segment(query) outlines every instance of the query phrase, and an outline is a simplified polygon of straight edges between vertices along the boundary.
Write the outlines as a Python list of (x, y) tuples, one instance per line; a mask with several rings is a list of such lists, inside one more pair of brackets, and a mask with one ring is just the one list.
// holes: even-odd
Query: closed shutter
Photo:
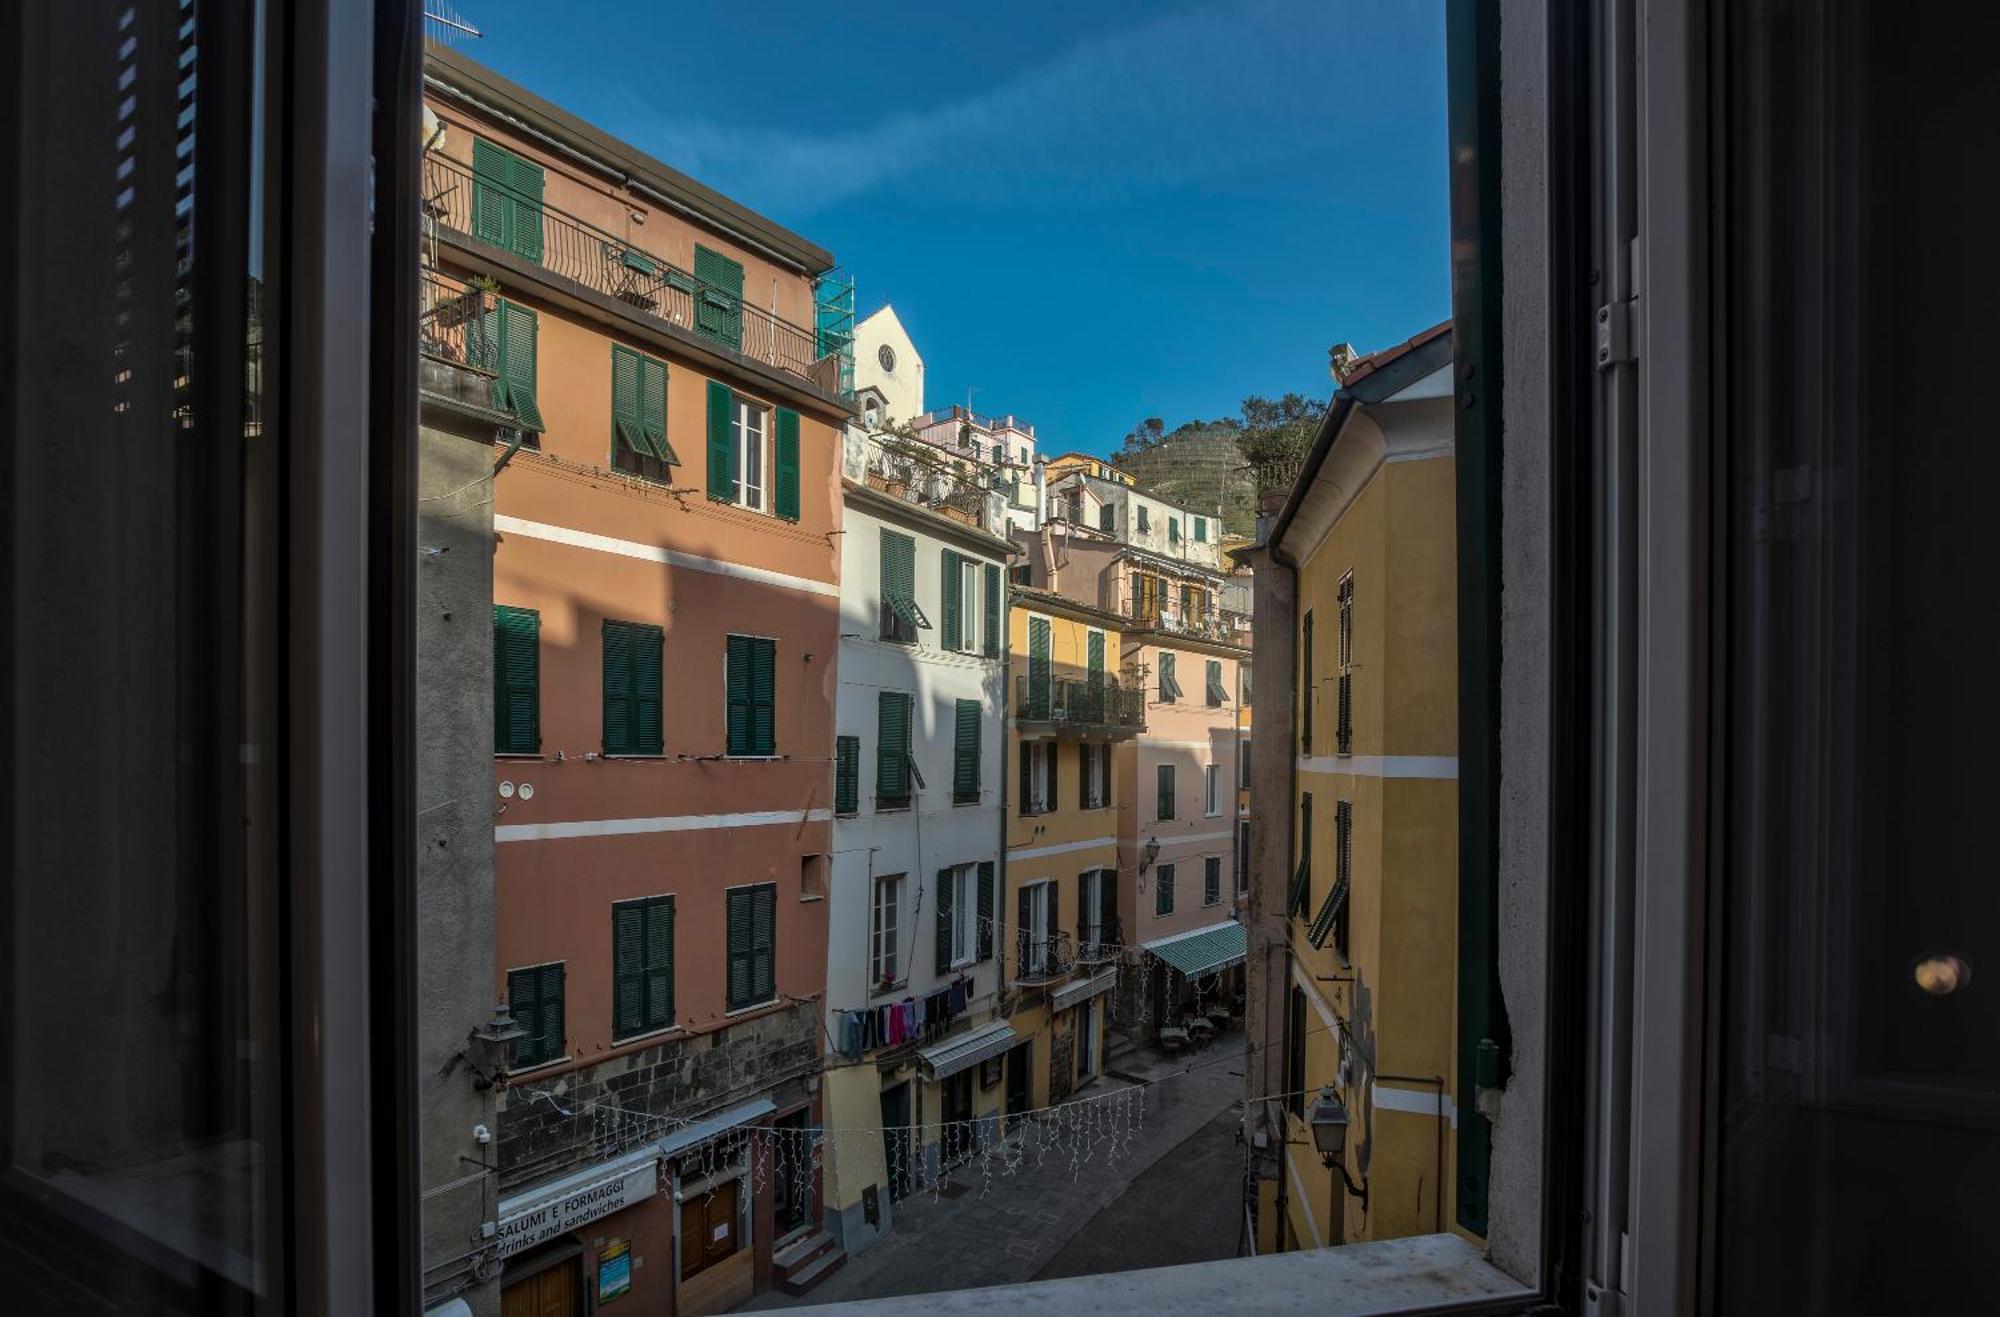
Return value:
[(935, 908), (935, 974), (942, 975), (948, 971), (952, 962), (952, 925), (955, 895), (952, 868), (938, 869)]
[(1352, 673), (1343, 670), (1337, 678), (1337, 706), (1336, 751), (1341, 754), (1349, 754), (1352, 750)]
[(1051, 622), (1044, 618), (1031, 618), (1029, 622), (1029, 718), (1046, 720), (1050, 717), (1052, 700)]
[(656, 755), (662, 752), (661, 673), (662, 629), (656, 626), (608, 621), (603, 623), (603, 682), (604, 750), (606, 754)]
[(557, 1058), (562, 1054), (565, 1040), (564, 998), (564, 964), (557, 963), (509, 972), (507, 995), (511, 1016), (528, 1034), (510, 1045), (509, 1068), (518, 1068), (540, 1064)]
[(1113, 938), (1117, 923), (1117, 889), (1116, 874), (1114, 870), (1100, 869), (1097, 887), (1100, 901), (1100, 920), (1103, 939)]
[(1017, 894), (1016, 958), (1015, 971), (1017, 978), (1027, 976), (1034, 961), (1038, 959), (1033, 938), (1033, 887), (1022, 887)]
[(538, 320), (534, 310), (504, 299), (498, 305), (497, 361), (498, 373), (492, 387), (494, 405), (513, 414), (522, 430), (538, 434), (547, 428), (537, 405)]
[(1032, 802), (1033, 796), (1033, 746), (1030, 742), (1017, 740), (1019, 813), (1025, 817), (1035, 813)]
[(1106, 640), (1103, 632), (1093, 630), (1087, 633), (1086, 650), (1086, 697), (1088, 706), (1085, 716), (1087, 721), (1100, 722), (1105, 721), (1105, 654)]
[(1171, 864), (1157, 865), (1155, 886), (1156, 900), (1156, 915), (1168, 915), (1173, 912), (1174, 900), (1175, 866)]
[(775, 433), (775, 478), (774, 511), (779, 518), (795, 521), (800, 518), (800, 489), (799, 416), (794, 410), (780, 408), (776, 410)]
[(735, 756), (751, 754), (751, 646), (749, 637), (729, 636), (726, 642), (726, 710), (727, 754)]
[(667, 439), (666, 418), (667, 375), (665, 362), (642, 356), (639, 362), (639, 423), (642, 434), (650, 440), (654, 454), (666, 463), (678, 465), (679, 460)]
[(940, 580), (941, 584), (941, 597), (940, 644), (947, 650), (959, 650), (962, 646), (962, 623), (963, 619), (962, 576), (959, 565), (961, 560), (958, 554), (948, 548), (941, 550)]
[(513, 205), (507, 191), (511, 171), (508, 161), (510, 153), (490, 141), (475, 137), (473, 144), (473, 168), (474, 176), (472, 206), (473, 237), (504, 249), (509, 247), (509, 230), (513, 220)]
[(1180, 523), (1178, 517), (1170, 516), (1169, 521), (1169, 531), (1168, 538), (1171, 543), (1179, 543), (1181, 536)]
[(751, 663), (750, 719), (750, 754), (764, 756), (775, 755), (775, 641), (767, 638), (752, 638), (749, 643)]
[(710, 498), (732, 503), (736, 501), (738, 486), (735, 470), (731, 421), (734, 404), (733, 390), (718, 382), (709, 380), (707, 387), (707, 491)]
[(753, 888), (737, 888), (727, 891), (726, 898), (726, 1009), (736, 1010), (754, 1003), (753, 950)]
[(975, 939), (976, 943), (976, 958), (982, 962), (993, 957), (993, 923), (996, 905), (996, 867), (993, 861), (980, 861), (977, 870), (977, 894)]
[(1308, 757), (1312, 754), (1314, 711), (1316, 696), (1316, 676), (1314, 668), (1314, 614), (1308, 609), (1301, 623), (1300, 692), (1300, 739), (1301, 753)]
[(1111, 533), (1115, 532), (1115, 505), (1107, 503), (1100, 506), (1099, 511), (1099, 529), (1104, 532)]
[(539, 613), (535, 610), (498, 605), (494, 606), (495, 753), (506, 754), (534, 754), (539, 752), (539, 678), (538, 663)]
[(614, 1013), (613, 1038), (627, 1037), (645, 1030), (645, 976), (646, 922), (644, 902), (632, 901), (613, 904)]
[(910, 737), (910, 695), (883, 691), (878, 697), (878, 739), (877, 808), (899, 808), (909, 803), (910, 787), (908, 756)]
[(983, 568), (985, 613), (985, 637), (984, 652), (987, 657), (999, 657), (1001, 645), (1002, 588), (1003, 584), (1000, 568), (994, 564), (986, 564)]
[(674, 1023), (674, 928), (675, 908), (672, 896), (647, 902), (645, 1002), (646, 1024), (649, 1029), (664, 1028)]
[(742, 317), (741, 309), (744, 269), (740, 263), (698, 244), (695, 249), (694, 274), (698, 285), (694, 295), (697, 332), (727, 344), (733, 348), (740, 346)]
[(1203, 896), (1204, 904), (1212, 905), (1220, 902), (1221, 881), (1220, 876), (1221, 862), (1219, 857), (1207, 857), (1204, 862), (1204, 881)]
[(1092, 757), (1095, 749), (1090, 743), (1079, 742), (1077, 749), (1079, 795), (1078, 800), (1079, 808), (1091, 808), (1090, 790)]
[(1046, 742), (1047, 752), (1044, 757), (1046, 780), (1044, 790), (1044, 797), (1050, 810), (1059, 808), (1060, 793), (1059, 780), (1059, 767), (1060, 757), (1057, 751), (1057, 741)]
[(544, 249), (542, 228), (545, 175), (541, 167), (519, 156), (508, 153), (512, 209), (510, 248), (516, 255), (527, 261), (538, 264), (542, 262)]
[(834, 793), (836, 814), (852, 814), (858, 812), (858, 770), (859, 738), (852, 736), (837, 737), (836, 752), (836, 775)]
[(1196, 517), (1193, 522), (1194, 530), (1194, 541), (1199, 542), (1205, 542), (1207, 538), (1207, 520), (1202, 517)]
[(957, 700), (956, 704), (953, 791), (955, 799), (961, 802), (977, 801), (980, 794), (981, 717), (983, 705), (977, 700)]
[(637, 628), (633, 644), (632, 721), (632, 754), (657, 755), (663, 753), (663, 629), (648, 625)]
[(752, 889), (752, 1003), (768, 1002), (775, 998), (775, 923), (776, 884), (766, 884)]
[(883, 528), (880, 541), (880, 571), (883, 606), (883, 633), (885, 637), (892, 635), (891, 616), (901, 620), (909, 629), (909, 640), (914, 641), (914, 631), (930, 626), (928, 620), (916, 603), (914, 577), (915, 541), (913, 537)]
[(630, 703), (632, 688), (632, 628), (620, 622), (606, 621), (602, 624), (603, 726), (603, 751), (608, 755), (632, 754)]
[(1157, 819), (1162, 820), (1170, 820), (1175, 818), (1175, 767), (1169, 763), (1156, 766), (1157, 806)]

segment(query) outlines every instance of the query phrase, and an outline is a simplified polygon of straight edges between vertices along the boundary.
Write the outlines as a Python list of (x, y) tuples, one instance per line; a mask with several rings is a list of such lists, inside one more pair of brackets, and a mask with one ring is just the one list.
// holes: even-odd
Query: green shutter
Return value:
[(639, 422), (641, 431), (652, 443), (654, 453), (662, 460), (677, 466), (680, 460), (668, 441), (666, 423), (667, 370), (665, 362), (642, 357), (640, 361)]
[(1168, 915), (1173, 912), (1174, 898), (1175, 866), (1170, 863), (1156, 866), (1155, 873), (1156, 915)]
[(730, 635), (726, 642), (726, 753), (732, 756), (752, 755), (752, 637)]
[(497, 361), (498, 373), (492, 387), (494, 404), (498, 407), (512, 412), (523, 430), (540, 434), (546, 427), (538, 407), (537, 390), (538, 324), (535, 312), (514, 302), (502, 300), (498, 305)]
[(768, 756), (775, 755), (775, 641), (767, 638), (755, 638), (750, 641), (750, 754)]
[(512, 157), (510, 181), (512, 185), (514, 214), (511, 237), (511, 250), (526, 261), (541, 264), (543, 257), (543, 234), (542, 230), (545, 175), (541, 167), (517, 155)]
[(639, 392), (640, 354), (616, 344), (611, 347), (611, 406), (613, 425), (613, 459), (616, 464), (618, 446), (622, 445), (636, 455), (653, 456), (649, 440), (641, 432), (639, 420), (640, 413)]
[(799, 486), (799, 415), (794, 411), (780, 407), (776, 412), (775, 437), (775, 473), (774, 512), (780, 518), (797, 521), (800, 515)]
[(941, 551), (941, 647), (954, 651), (961, 648), (963, 603), (961, 573), (959, 569), (960, 556), (952, 550), (947, 548)]
[(633, 629), (623, 623), (607, 621), (602, 623), (603, 717), (603, 750), (606, 755), (632, 754), (631, 733), (632, 653)]
[(511, 170), (508, 163), (509, 153), (492, 142), (475, 137), (473, 144), (473, 170), (474, 176), (472, 206), (473, 236), (484, 242), (505, 248), (509, 245), (508, 236), (513, 217), (513, 205), (506, 193)]
[(674, 1022), (674, 928), (675, 910), (673, 898), (669, 896), (646, 901), (646, 966), (644, 984), (645, 1025), (649, 1029), (666, 1028)]
[(999, 565), (987, 564), (984, 568), (984, 585), (986, 622), (985, 651), (986, 657), (998, 657), (1001, 651), (1002, 579)]
[(937, 870), (937, 881), (935, 901), (934, 960), (934, 972), (941, 976), (949, 970), (952, 963), (952, 924), (955, 896), (952, 879), (954, 871), (950, 868)]
[(1221, 883), (1220, 878), (1220, 859), (1216, 857), (1207, 857), (1204, 862), (1204, 878), (1203, 899), (1205, 905), (1219, 904)]
[(1207, 538), (1207, 522), (1205, 517), (1195, 517), (1193, 521), (1194, 532), (1193, 537), (1196, 542), (1205, 542)]
[(707, 491), (710, 498), (733, 503), (738, 496), (733, 460), (734, 449), (731, 432), (731, 414), (734, 408), (733, 392), (727, 386), (712, 380), (707, 384), (708, 457)]
[(956, 700), (953, 791), (955, 800), (963, 802), (978, 800), (980, 792), (981, 713), (983, 707), (978, 700)]
[(539, 666), (538, 661), (539, 613), (535, 610), (496, 605), (494, 611), (495, 753), (506, 754), (534, 754), (539, 752)]
[(1174, 797), (1175, 775), (1174, 765), (1161, 763), (1157, 768), (1157, 819), (1162, 820), (1172, 820), (1175, 816), (1175, 801)]
[(775, 919), (776, 884), (764, 884), (752, 890), (752, 961), (751, 966), (752, 1004), (770, 1001), (775, 997)]
[(548, 965), (509, 971), (507, 978), (507, 998), (513, 1019), (528, 1035), (510, 1044), (509, 1068), (516, 1069), (544, 1063), (562, 1056), (565, 1037), (564, 1004), (564, 964), (557, 962)]
[(858, 770), (859, 738), (852, 736), (839, 736), (836, 743), (836, 773), (834, 793), (836, 812), (842, 814), (858, 813)]
[(912, 537), (883, 528), (880, 541), (881, 561), (880, 570), (883, 607), (883, 633), (886, 638), (891, 634), (890, 615), (901, 619), (912, 630), (929, 627), (929, 621), (915, 600), (914, 567), (915, 541)]
[(733, 347), (740, 347), (742, 316), (741, 310), (744, 270), (741, 263), (698, 244), (695, 249), (694, 271), (697, 287), (694, 293), (696, 331)]
[(1106, 719), (1105, 706), (1105, 654), (1106, 640), (1104, 632), (1093, 630), (1087, 633), (1086, 699), (1090, 707), (1084, 712), (1088, 721), (1101, 722)]
[(726, 892), (726, 1009), (736, 1010), (755, 1002), (753, 972), (753, 888), (735, 888)]
[(878, 735), (877, 808), (900, 807), (909, 804), (910, 790), (908, 755), (910, 740), (910, 717), (911, 697), (905, 693), (881, 692), (878, 697)]
[(632, 628), (632, 682), (630, 692), (632, 754), (657, 755), (663, 752), (662, 685), (663, 629), (657, 626), (643, 625)]
[(613, 904), (614, 1018), (613, 1027), (614, 1039), (645, 1031), (645, 913), (644, 902), (628, 901)]
[(1051, 716), (1052, 686), (1051, 646), (1052, 628), (1048, 618), (1029, 618), (1029, 717), (1036, 719), (1046, 719)]
[(991, 959), (993, 954), (993, 921), (996, 899), (996, 867), (992, 861), (981, 861), (978, 865), (978, 885), (976, 915), (976, 958), (981, 961)]

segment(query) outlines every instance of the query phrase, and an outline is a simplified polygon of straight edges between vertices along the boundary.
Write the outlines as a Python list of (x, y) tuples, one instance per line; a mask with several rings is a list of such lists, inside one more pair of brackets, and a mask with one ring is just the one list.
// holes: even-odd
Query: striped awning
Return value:
[(1190, 977), (1212, 973), (1244, 961), (1246, 957), (1247, 935), (1244, 925), (1231, 920), (1143, 944), (1144, 950), (1183, 975)]
[(920, 1052), (922, 1061), (930, 1070), (934, 1079), (944, 1079), (1009, 1050), (1018, 1041), (1013, 1027), (1006, 1021), (994, 1021)]
[(657, 1145), (658, 1155), (671, 1157), (683, 1150), (706, 1142), (725, 1132), (749, 1123), (775, 1111), (775, 1103), (770, 1097), (759, 1097), (698, 1120), (667, 1134)]
[(1054, 991), (1050, 998), (1051, 1009), (1058, 1011), (1068, 1009), (1112, 990), (1117, 978), (1116, 967), (1104, 970), (1093, 976), (1067, 983)]

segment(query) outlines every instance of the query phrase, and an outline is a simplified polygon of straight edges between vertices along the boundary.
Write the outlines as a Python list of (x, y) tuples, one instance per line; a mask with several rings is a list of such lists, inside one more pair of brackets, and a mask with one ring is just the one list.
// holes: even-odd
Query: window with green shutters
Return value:
[(495, 753), (502, 754), (538, 754), (540, 748), (539, 717), (539, 614), (537, 610), (500, 605), (494, 606)]
[(947, 547), (941, 551), (940, 576), (940, 644), (945, 649), (955, 651), (965, 648), (965, 632), (976, 629), (965, 626), (965, 602), (963, 588), (963, 557)]
[(612, 345), (612, 466), (617, 470), (662, 483), (670, 479), (669, 467), (680, 463), (666, 436), (666, 364), (623, 346)]
[(538, 319), (533, 309), (502, 299), (486, 315), (486, 330), (495, 347), (496, 375), (490, 386), (494, 408), (513, 414), (521, 431), (536, 437), (546, 428), (538, 403)]
[(1180, 521), (1177, 516), (1170, 516), (1168, 522), (1168, 538), (1170, 543), (1178, 543), (1181, 539), (1181, 530)]
[(726, 699), (727, 755), (734, 757), (762, 757), (775, 755), (775, 641), (769, 638), (729, 635), (726, 648)]
[(537, 265), (543, 258), (543, 206), (546, 174), (540, 166), (493, 142), (475, 136), (473, 144), (473, 182), (472, 216), (474, 237)]
[(1207, 856), (1204, 860), (1203, 905), (1215, 905), (1221, 902), (1221, 858)]
[(1157, 768), (1157, 819), (1162, 821), (1176, 818), (1175, 793), (1175, 766), (1171, 764), (1159, 764)]
[(1030, 617), (1029, 624), (1028, 706), (1026, 717), (1044, 721), (1052, 716), (1052, 623), (1046, 618)]
[(1155, 915), (1163, 916), (1173, 914), (1175, 899), (1175, 864), (1162, 864), (1155, 867)]
[(1222, 663), (1218, 660), (1207, 660), (1205, 666), (1205, 695), (1209, 707), (1220, 707), (1227, 703), (1228, 693), (1224, 685)]
[(738, 499), (737, 463), (732, 422), (735, 409), (734, 390), (712, 379), (707, 385), (707, 492), (711, 499), (733, 503)]
[(911, 797), (910, 751), (912, 728), (912, 696), (906, 693), (880, 692), (878, 696), (878, 723), (876, 809), (898, 809), (908, 807)]
[(778, 408), (775, 413), (774, 438), (774, 478), (773, 513), (780, 518), (795, 521), (800, 518), (800, 438), (798, 413), (790, 409)]
[(603, 671), (603, 748), (606, 755), (657, 755), (663, 752), (661, 664), (664, 632), (658, 626), (605, 620), (602, 627)]
[(694, 268), (696, 287), (694, 293), (696, 331), (733, 348), (740, 347), (742, 334), (742, 303), (744, 268), (741, 263), (698, 244), (695, 249)]
[(727, 890), (727, 1009), (735, 1011), (767, 1003), (775, 999), (775, 926), (776, 884), (769, 883)]
[(674, 896), (667, 895), (613, 903), (612, 908), (614, 1041), (670, 1027), (674, 1022)]
[(836, 741), (835, 785), (834, 790), (835, 812), (844, 816), (858, 813), (858, 776), (860, 740), (854, 736), (839, 736)]
[(1337, 596), (1338, 615), (1337, 664), (1336, 753), (1343, 755), (1351, 753), (1353, 737), (1352, 716), (1353, 638), (1354, 630), (1354, 579), (1351, 571), (1340, 580)]
[(916, 602), (914, 573), (915, 541), (911, 536), (883, 528), (880, 541), (881, 638), (903, 644), (916, 644), (918, 629), (929, 629), (930, 622)]
[(1158, 697), (1161, 702), (1168, 703), (1176, 702), (1181, 697), (1182, 691), (1177, 680), (1176, 654), (1162, 649), (1159, 653)]
[(1198, 516), (1193, 519), (1193, 539), (1197, 542), (1207, 542), (1207, 518)]
[(955, 702), (955, 724), (953, 794), (954, 803), (977, 803), (981, 795), (980, 771), (982, 706), (979, 701), (962, 699)]
[[(1105, 632), (1090, 629), (1086, 637), (1086, 655), (1085, 708), (1080, 713), (1081, 720), (1091, 723), (1099, 723), (1105, 721)], [(1079, 711), (1072, 711), (1072, 719), (1079, 718)]]
[(999, 657), (1001, 649), (1001, 621), (1003, 610), (1003, 577), (998, 565), (988, 563), (983, 568), (985, 614), (984, 654), (990, 658)]
[(511, 970), (507, 972), (507, 999), (513, 1021), (527, 1033), (509, 1045), (509, 1069), (519, 1070), (559, 1059), (565, 1054), (565, 967), (562, 961), (543, 965)]
[(1099, 507), (1099, 530), (1108, 533), (1115, 533), (1116, 515), (1115, 504), (1105, 503)]

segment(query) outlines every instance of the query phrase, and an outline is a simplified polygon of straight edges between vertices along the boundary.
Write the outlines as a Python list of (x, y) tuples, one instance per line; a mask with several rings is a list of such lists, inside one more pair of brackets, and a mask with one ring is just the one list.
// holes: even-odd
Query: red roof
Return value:
[(1360, 356), (1340, 379), (1340, 385), (1344, 388), (1388, 365), (1410, 352), (1450, 331), (1454, 322), (1447, 319), (1400, 344)]

